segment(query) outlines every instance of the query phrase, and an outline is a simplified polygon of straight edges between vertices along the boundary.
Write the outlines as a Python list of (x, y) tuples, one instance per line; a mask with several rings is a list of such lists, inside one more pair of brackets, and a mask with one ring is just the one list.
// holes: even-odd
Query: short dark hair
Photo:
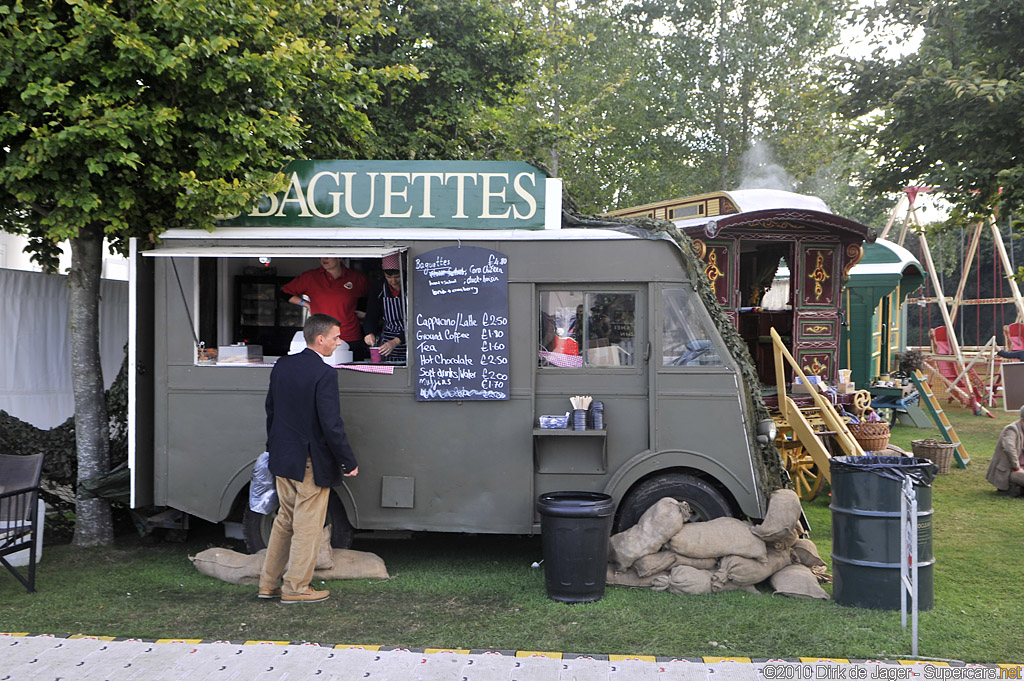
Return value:
[(332, 316), (321, 313), (317, 313), (311, 315), (304, 324), (303, 331), (304, 338), (308, 346), (313, 345), (318, 335), (327, 335), (330, 331), (332, 327), (341, 327), (340, 322)]

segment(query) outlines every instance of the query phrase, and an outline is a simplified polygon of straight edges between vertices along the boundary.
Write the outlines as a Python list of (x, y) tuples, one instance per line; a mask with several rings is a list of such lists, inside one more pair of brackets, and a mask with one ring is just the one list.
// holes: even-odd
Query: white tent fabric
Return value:
[[(63, 423), (74, 411), (71, 377), (70, 340), (68, 326), (68, 284), (66, 276), (24, 271), (0, 269), (0, 409), (39, 428), (48, 429)], [(125, 281), (103, 280), (101, 284), (100, 319), (100, 349), (105, 388), (111, 385), (122, 364), (128, 324), (128, 287)]]

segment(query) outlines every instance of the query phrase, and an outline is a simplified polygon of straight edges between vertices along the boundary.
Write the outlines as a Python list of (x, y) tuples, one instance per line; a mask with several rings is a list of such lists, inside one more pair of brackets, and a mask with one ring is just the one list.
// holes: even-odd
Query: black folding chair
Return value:
[[(0, 561), (26, 588), (29, 593), (35, 592), (35, 570), (42, 519), (39, 514), (37, 501), (44, 454), (24, 455), (10, 455), (0, 454)], [(27, 579), (6, 557), (28, 549)]]

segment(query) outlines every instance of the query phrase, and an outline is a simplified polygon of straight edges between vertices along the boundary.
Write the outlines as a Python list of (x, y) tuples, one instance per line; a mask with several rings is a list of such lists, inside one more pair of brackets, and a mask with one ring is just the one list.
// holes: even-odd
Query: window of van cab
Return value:
[(662, 298), (663, 317), (662, 334), (662, 365), (686, 367), (699, 366), (721, 366), (723, 362), (714, 345), (708, 327), (711, 322), (705, 313), (697, 294), (690, 289), (682, 288), (663, 289)]
[(541, 367), (575, 368), (590, 367), (628, 367), (636, 365), (636, 323), (635, 318), (636, 292), (554, 290), (541, 292), (539, 296), (539, 335), (538, 362)]

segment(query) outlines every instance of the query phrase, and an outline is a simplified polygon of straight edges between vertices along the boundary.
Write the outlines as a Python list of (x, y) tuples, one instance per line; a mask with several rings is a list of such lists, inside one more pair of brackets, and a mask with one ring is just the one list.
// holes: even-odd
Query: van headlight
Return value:
[(759, 443), (768, 444), (774, 442), (777, 436), (777, 425), (773, 419), (762, 419), (757, 426), (757, 439)]

